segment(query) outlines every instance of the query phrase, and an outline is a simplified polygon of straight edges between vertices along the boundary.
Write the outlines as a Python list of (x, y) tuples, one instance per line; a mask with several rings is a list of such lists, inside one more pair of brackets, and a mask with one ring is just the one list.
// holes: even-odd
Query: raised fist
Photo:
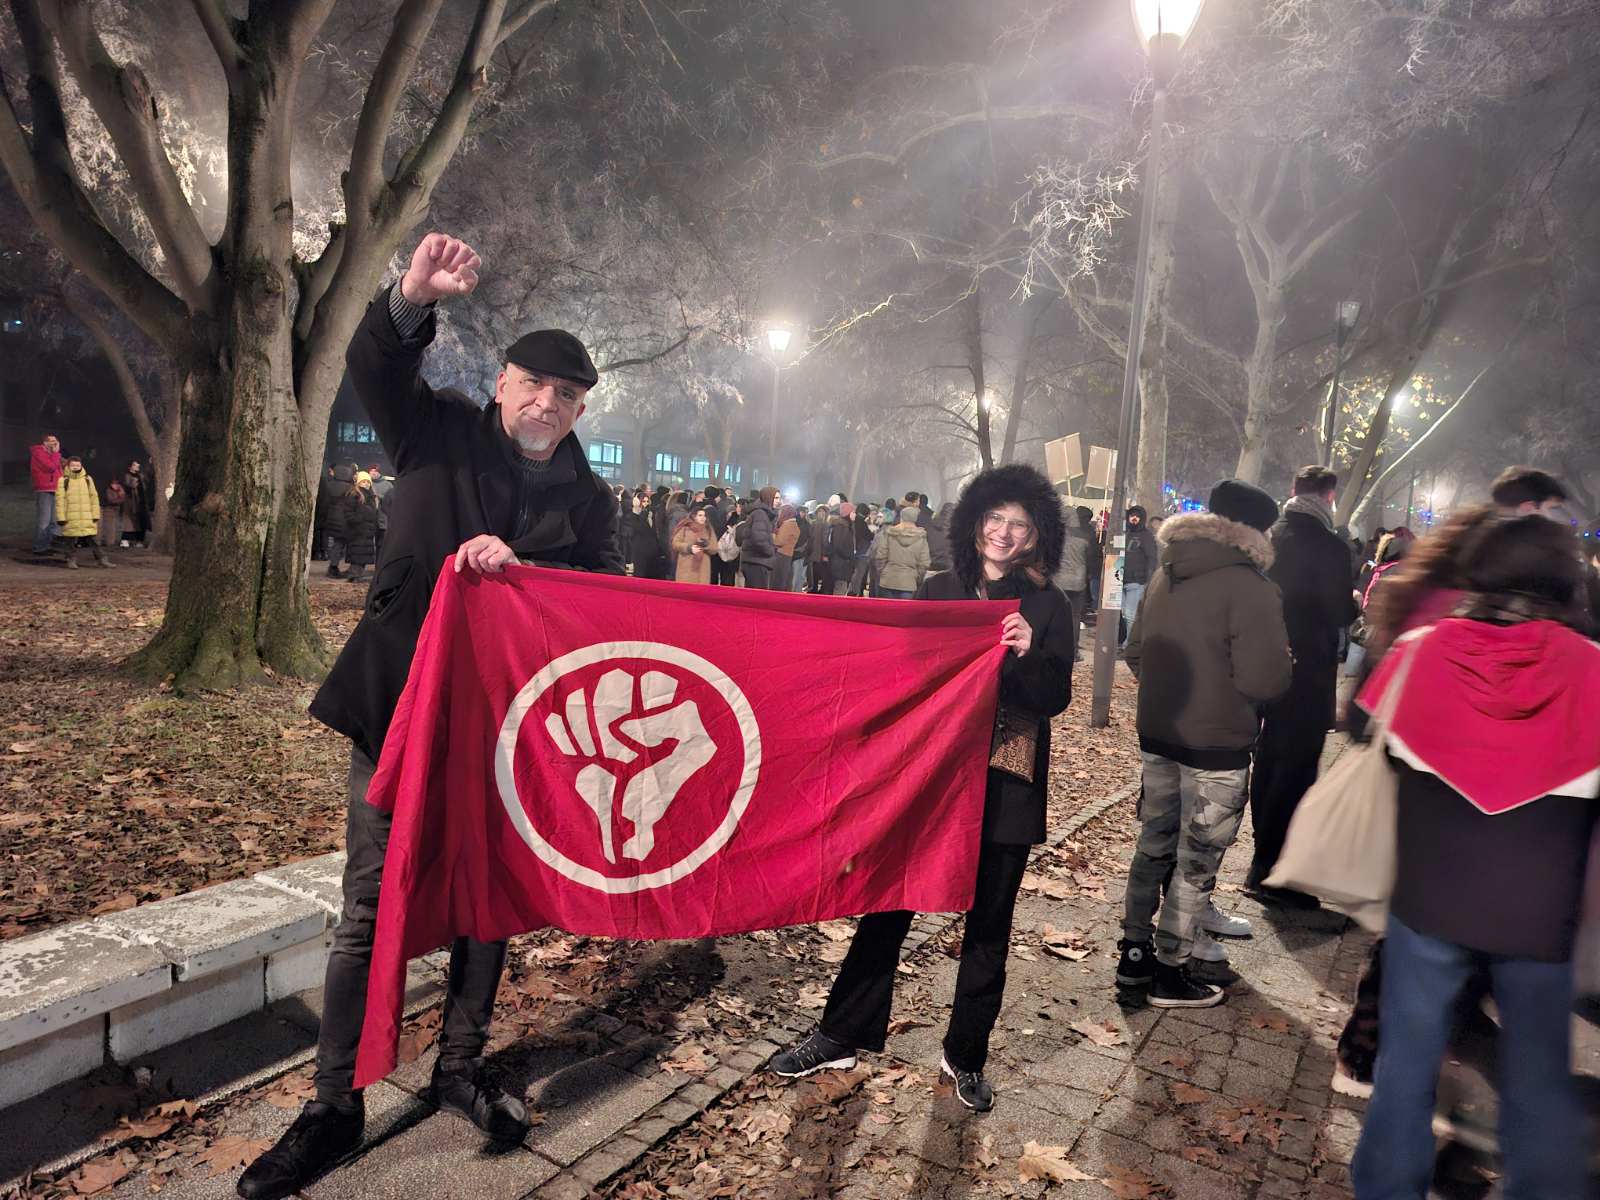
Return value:
[[(678, 684), (670, 675), (648, 670), (639, 680), (639, 703), (635, 705), (635, 676), (620, 668), (605, 672), (588, 697), (581, 689), (569, 695), (563, 712), (549, 714), (545, 729), (560, 752), (568, 756), (595, 760), (583, 765), (576, 778), (576, 789), (597, 818), (602, 852), (607, 862), (617, 862), (613, 825), (620, 802), (620, 814), (635, 830), (621, 847), (623, 857), (641, 862), (654, 848), (654, 827), (668, 810), (685, 782), (716, 755), (716, 745), (705, 730), (698, 708), (691, 700), (674, 704)], [(657, 747), (670, 740), (676, 743), (668, 754), (628, 775), (628, 767), (639, 759), (642, 750)]]
[(471, 294), (477, 285), (481, 259), (467, 244), (456, 238), (440, 233), (431, 233), (423, 238), (414, 252), (409, 268), (400, 281), (401, 294), (412, 303), (426, 305), (445, 297)]

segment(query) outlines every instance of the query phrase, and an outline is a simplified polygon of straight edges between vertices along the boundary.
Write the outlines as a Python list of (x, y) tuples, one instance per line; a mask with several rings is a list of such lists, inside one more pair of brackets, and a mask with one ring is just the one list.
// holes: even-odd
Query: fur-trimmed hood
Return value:
[(1047, 578), (1054, 577), (1061, 565), (1065, 527), (1059, 494), (1043, 474), (1031, 466), (1016, 464), (988, 469), (980, 473), (963, 489), (949, 522), (950, 553), (954, 572), (966, 587), (976, 589), (982, 567), (976, 544), (978, 525), (984, 513), (1005, 503), (1017, 503), (1027, 512), (1038, 533), (1038, 559), (1040, 568)]
[(1211, 513), (1191, 513), (1168, 518), (1157, 531), (1157, 540), (1161, 548), (1161, 562), (1170, 569), (1176, 582), (1242, 559), (1264, 574), (1274, 563), (1274, 550), (1267, 535), (1248, 525)]

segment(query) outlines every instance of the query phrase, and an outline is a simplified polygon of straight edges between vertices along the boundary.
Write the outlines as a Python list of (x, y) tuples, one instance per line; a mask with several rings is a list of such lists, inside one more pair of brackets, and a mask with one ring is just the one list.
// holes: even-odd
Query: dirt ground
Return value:
[[(305, 715), (315, 687), (286, 681), (188, 701), (121, 675), (117, 665), (159, 627), (170, 559), (137, 551), (112, 551), (113, 570), (38, 565), (14, 549), (0, 553), (0, 939), (174, 895), (340, 847), (347, 742)], [(363, 588), (319, 577), (312, 586), (312, 616), (331, 649), (342, 645), (359, 617)]]

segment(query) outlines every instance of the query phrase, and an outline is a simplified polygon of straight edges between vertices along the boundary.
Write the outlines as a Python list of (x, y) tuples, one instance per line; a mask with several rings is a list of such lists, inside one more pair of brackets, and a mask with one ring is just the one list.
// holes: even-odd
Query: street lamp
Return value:
[(1176, 71), (1179, 53), (1198, 21), (1205, 0), (1129, 0), (1136, 32), (1147, 53), (1153, 85), (1150, 129), (1136, 257), (1137, 261), (1120, 413), (1114, 486), (1111, 498), (1094, 657), (1091, 726), (1101, 729), (1109, 724), (1118, 642), (1121, 594), (1117, 571), (1126, 542), (1125, 517), (1129, 469), (1135, 458), (1134, 434), (1137, 415), (1138, 371), (1147, 316), (1150, 236), (1159, 181), (1168, 85)]
[(1348, 300), (1339, 302), (1336, 307), (1336, 354), (1333, 375), (1324, 419), (1323, 434), (1323, 465), (1331, 467), (1333, 462), (1340, 378), (1346, 341), (1358, 323), (1361, 310), (1360, 301)]
[(777, 470), (776, 447), (780, 398), (781, 357), (787, 350), (792, 338), (792, 330), (781, 324), (770, 324), (766, 331), (766, 338), (772, 354), (773, 380), (767, 463), (767, 486), (774, 486)]

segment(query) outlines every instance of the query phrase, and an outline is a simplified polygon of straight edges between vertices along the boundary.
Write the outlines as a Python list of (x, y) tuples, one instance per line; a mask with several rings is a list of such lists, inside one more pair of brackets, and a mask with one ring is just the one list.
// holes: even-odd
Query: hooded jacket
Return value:
[(91, 476), (81, 467), (76, 470), (66, 470), (61, 476), (56, 486), (55, 512), (56, 520), (62, 527), (62, 536), (70, 538), (95, 536), (98, 532), (101, 510), (97, 487)]
[[(1150, 529), (1146, 511), (1142, 506), (1134, 505), (1129, 507), (1123, 568), (1123, 583), (1128, 584), (1148, 584), (1159, 560), (1159, 552), (1157, 539)], [(1136, 526), (1131, 519), (1136, 516), (1140, 519)]]
[(930, 568), (930, 553), (927, 533), (914, 524), (897, 523), (882, 528), (873, 544), (873, 556), (879, 570), (880, 587), (891, 590), (913, 592), (921, 585)]
[(776, 515), (772, 508), (764, 504), (756, 503), (749, 508), (743, 536), (740, 540), (740, 561), (742, 565), (761, 566), (771, 569), (777, 562), (777, 551), (774, 542)]
[(1378, 713), (1390, 689), (1398, 685), (1395, 712), (1382, 734), (1399, 782), (1397, 879), (1390, 912), (1417, 932), (1490, 954), (1557, 962), (1570, 958), (1579, 917), (1591, 837), (1600, 809), (1600, 738), (1574, 735), (1591, 728), (1600, 697), (1600, 648), (1563, 624), (1544, 619), (1507, 625), (1449, 617), (1401, 636), (1373, 674), (1357, 701), (1367, 713)]
[(1246, 767), (1260, 730), (1260, 709), (1289, 690), (1292, 665), (1279, 590), (1263, 573), (1273, 564), (1273, 552), (1265, 534), (1249, 526), (1208, 512), (1171, 517), (1159, 531), (1160, 567), (1146, 592), (1125, 649), (1125, 661), (1140, 682), (1137, 723), (1141, 749), (1199, 769), (1231, 770)]

